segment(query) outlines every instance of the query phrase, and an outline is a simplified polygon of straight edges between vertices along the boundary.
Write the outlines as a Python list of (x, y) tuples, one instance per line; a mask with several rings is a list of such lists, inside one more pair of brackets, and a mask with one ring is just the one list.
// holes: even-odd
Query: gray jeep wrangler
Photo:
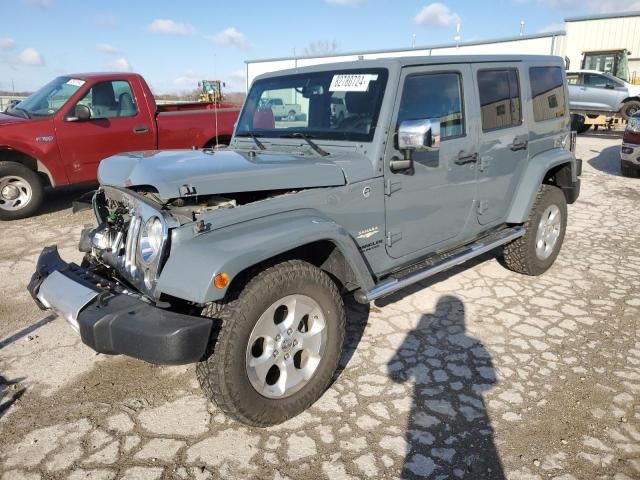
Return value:
[[(87, 254), (81, 265), (64, 263), (53, 246), (44, 249), (28, 289), (39, 306), (61, 314), (89, 347), (106, 354), (124, 354), (158, 364), (197, 363), (197, 375), (204, 391), (224, 412), (246, 424), (264, 426), (280, 423), (302, 412), (321, 396), (335, 374), (345, 335), (344, 295), (351, 294), (361, 303), (370, 302), (500, 246), (507, 267), (525, 275), (540, 275), (552, 265), (562, 246), (567, 220), (567, 204), (575, 201), (579, 193), (581, 163), (574, 158), (564, 66), (560, 57), (530, 56), (443, 56), (363, 61), (316, 66), (262, 75), (252, 83), (229, 150), (127, 152), (104, 160), (99, 169), (100, 187), (92, 200), (98, 227), (83, 231), (79, 248)], [(262, 107), (270, 97), (301, 106), (301, 117), (275, 120), (272, 109)], [(343, 96), (347, 112), (339, 123), (331, 119), (332, 96)]]

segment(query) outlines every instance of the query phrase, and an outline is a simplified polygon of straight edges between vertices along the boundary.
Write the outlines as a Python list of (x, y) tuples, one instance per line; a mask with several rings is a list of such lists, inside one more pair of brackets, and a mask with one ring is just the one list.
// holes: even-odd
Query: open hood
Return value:
[(241, 192), (292, 189), (346, 185), (345, 175), (341, 167), (330, 161), (324, 159), (278, 154), (264, 154), (258, 153), (254, 156), (229, 150), (214, 151), (206, 150), (174, 150), (172, 151), (146, 151), (120, 154), (106, 159), (101, 162), (98, 173), (100, 184), (118, 187), (151, 186), (157, 189), (158, 195), (164, 200), (180, 197), (190, 194), (207, 195)]

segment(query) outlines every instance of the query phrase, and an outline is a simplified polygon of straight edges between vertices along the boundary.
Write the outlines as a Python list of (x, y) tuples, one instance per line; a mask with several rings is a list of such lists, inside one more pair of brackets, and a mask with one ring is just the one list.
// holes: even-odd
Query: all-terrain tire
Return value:
[[(558, 255), (562, 245), (565, 233), (567, 220), (567, 208), (566, 199), (562, 191), (557, 186), (542, 184), (538, 191), (527, 221), (524, 226), (527, 230), (523, 236), (505, 245), (503, 252), (504, 264), (511, 270), (522, 274), (534, 276), (540, 275), (551, 267)], [(537, 235), (543, 216), (554, 205), (558, 209), (560, 216), (559, 234), (550, 253), (546, 258), (542, 258), (536, 253)]]
[(640, 111), (640, 101), (636, 100), (630, 100), (625, 102), (620, 110), (620, 114), (625, 121), (628, 121), (636, 112)]
[[(345, 308), (337, 286), (325, 272), (306, 262), (299, 260), (290, 260), (253, 273), (251, 277), (239, 282), (228, 295), (228, 301), (205, 309), (204, 314), (222, 321), (221, 329), (212, 341), (209, 357), (199, 363), (196, 368), (197, 377), (203, 390), (212, 401), (229, 416), (250, 426), (265, 427), (281, 423), (297, 415), (312, 405), (327, 389), (337, 368), (345, 337)], [(302, 388), (283, 398), (267, 398), (254, 388), (247, 372), (247, 350), (252, 331), (261, 316), (271, 305), (290, 295), (302, 295), (312, 298), (320, 307), (324, 316), (326, 332), (324, 352), (312, 376)]]
[(5, 161), (0, 161), (0, 189), (6, 186), (10, 183), (16, 188), (20, 198), (26, 199), (21, 203), (20, 200), (15, 200), (4, 199), (0, 190), (0, 221), (16, 220), (29, 217), (35, 214), (38, 210), (43, 201), (44, 191), (42, 182), (38, 174), (20, 163)]

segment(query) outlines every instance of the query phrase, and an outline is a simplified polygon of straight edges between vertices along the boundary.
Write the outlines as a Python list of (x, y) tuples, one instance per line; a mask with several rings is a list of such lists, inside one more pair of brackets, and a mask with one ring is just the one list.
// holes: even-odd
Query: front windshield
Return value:
[(337, 70), (303, 74), (298, 74), (269, 78), (255, 82), (248, 95), (236, 132), (237, 136), (256, 136), (273, 137), (306, 136), (306, 138), (355, 141), (370, 141), (374, 134), (388, 75), (387, 69), (359, 69), (355, 70)]
[(59, 111), (78, 90), (84, 85), (85, 81), (68, 77), (58, 77), (53, 80), (25, 99), (12, 108), (10, 112), (30, 117), (47, 117), (52, 115)]

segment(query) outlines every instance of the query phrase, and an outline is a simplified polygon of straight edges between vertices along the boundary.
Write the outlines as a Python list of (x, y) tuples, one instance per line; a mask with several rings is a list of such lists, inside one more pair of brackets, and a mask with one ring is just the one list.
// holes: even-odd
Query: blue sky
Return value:
[(0, 89), (11, 89), (12, 82), (18, 90), (36, 89), (58, 74), (84, 71), (131, 70), (144, 74), (156, 93), (194, 89), (200, 78), (219, 78), (227, 82), (230, 90), (244, 90), (244, 60), (294, 55), (294, 49), (299, 55), (312, 43), (321, 41), (336, 42), (338, 52), (404, 47), (411, 45), (413, 33), (418, 46), (452, 42), (458, 21), (461, 25), (461, 40), (477, 40), (517, 35), (524, 19), (526, 34), (563, 28), (563, 19), (568, 16), (640, 9), (640, 0), (546, 0), (452, 1), (434, 2), (411, 0), (299, 0), (170, 1), (112, 0), (108, 2), (69, 0), (1, 0), (2, 16), (0, 27)]

